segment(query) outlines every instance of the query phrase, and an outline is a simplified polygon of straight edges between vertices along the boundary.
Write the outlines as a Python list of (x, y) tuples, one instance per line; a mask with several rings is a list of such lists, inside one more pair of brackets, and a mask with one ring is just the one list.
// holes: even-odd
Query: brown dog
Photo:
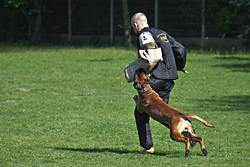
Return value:
[(192, 126), (191, 128), (191, 123), (186, 118), (192, 118), (196, 119), (200, 121), (205, 125), (213, 128), (214, 126), (208, 123), (201, 118), (193, 114), (183, 114), (181, 113), (164, 102), (159, 96), (151, 87), (149, 84), (149, 76), (145, 73), (143, 69), (138, 69), (135, 75), (134, 88), (138, 90), (139, 97), (135, 94), (134, 99), (137, 105), (137, 107), (140, 113), (146, 112), (147, 114), (155, 120), (169, 125), (170, 133), (170, 137), (174, 140), (180, 142), (185, 142), (186, 146), (185, 156), (187, 157), (190, 153), (189, 146), (189, 140), (192, 144), (191, 145), (193, 148), (198, 141), (201, 146), (202, 153), (206, 156), (207, 152), (203, 143), (203, 138), (195, 135)]

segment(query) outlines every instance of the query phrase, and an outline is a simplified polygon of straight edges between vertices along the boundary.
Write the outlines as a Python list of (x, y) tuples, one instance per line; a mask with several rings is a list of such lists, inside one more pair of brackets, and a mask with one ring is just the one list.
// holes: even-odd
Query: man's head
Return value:
[(135, 33), (137, 33), (143, 29), (145, 27), (149, 27), (147, 20), (147, 19), (146, 15), (140, 12), (137, 13), (136, 13), (132, 16), (131, 20), (131, 24)]

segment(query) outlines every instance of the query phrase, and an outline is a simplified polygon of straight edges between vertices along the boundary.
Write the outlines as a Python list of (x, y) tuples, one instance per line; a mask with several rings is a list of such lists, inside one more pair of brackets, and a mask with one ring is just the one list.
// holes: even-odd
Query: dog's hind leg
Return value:
[(192, 137), (197, 140), (198, 140), (199, 144), (200, 142), (201, 150), (206, 157), (207, 155), (207, 150), (206, 150), (203, 142), (203, 138), (198, 136), (194, 136), (196, 137)]
[(201, 149), (201, 150), (206, 157), (207, 155), (207, 150), (206, 150), (203, 142), (203, 138), (195, 135), (196, 134), (192, 134), (192, 141), (193, 141), (191, 145), (191, 147), (194, 142), (196, 142), (194, 143), (199, 142), (200, 143)]
[(186, 131), (186, 132), (181, 133), (186, 137), (188, 137), (190, 141), (191, 147), (194, 147), (196, 145), (197, 141), (194, 141), (191, 134), (190, 133)]
[(195, 132), (194, 132), (192, 127), (191, 124), (188, 124), (186, 127), (186, 132), (182, 134), (184, 134), (184, 135), (189, 137), (190, 141), (192, 141), (191, 146), (192, 147), (194, 147), (198, 141), (200, 143), (201, 149), (204, 155), (206, 156), (207, 154), (207, 150), (206, 150), (203, 142), (203, 138), (196, 135)]
[(197, 142), (192, 140), (191, 141), (191, 147), (194, 147), (195, 146)]
[(181, 135), (181, 131), (179, 131), (177, 126), (174, 127), (173, 125), (170, 130), (170, 137), (174, 140), (176, 141), (185, 143), (186, 147), (185, 152), (185, 157), (189, 157), (188, 156), (190, 152), (189, 147), (189, 139), (188, 137), (184, 137)]
[(185, 128), (183, 132), (181, 133), (186, 137), (188, 137), (190, 141), (191, 147), (194, 147), (196, 145), (197, 141), (195, 140), (193, 140), (192, 136), (195, 135), (195, 132), (191, 125), (191, 122), (189, 120), (185, 119), (184, 118), (184, 123), (185, 125), (184, 126)]
[(176, 141), (180, 142), (184, 142), (186, 146), (185, 153), (185, 157), (189, 157), (188, 156), (190, 152), (189, 147), (189, 138), (188, 137), (184, 137), (179, 134), (174, 134), (170, 136), (172, 137), (171, 138)]

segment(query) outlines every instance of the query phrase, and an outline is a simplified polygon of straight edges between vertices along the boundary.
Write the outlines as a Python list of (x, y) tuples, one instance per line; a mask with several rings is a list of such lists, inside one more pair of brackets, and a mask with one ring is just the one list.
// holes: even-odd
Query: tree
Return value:
[(4, 0), (5, 6), (12, 6), (20, 9), (28, 21), (31, 28), (32, 41), (40, 41), (41, 37), (41, 33), (40, 29), (42, 20), (42, 0)]
[[(206, 0), (206, 25), (210, 25), (220, 32), (220, 35), (223, 37), (227, 36), (228, 37), (236, 37), (240, 35), (250, 38), (250, 0), (222, 0), (218, 1), (210, 0)], [(191, 27), (195, 29), (199, 29), (201, 24), (200, 25), (201, 15), (201, 0), (178, 0), (182, 3), (180, 7), (183, 13), (185, 19), (184, 21), (188, 23)]]
[(124, 44), (126, 47), (131, 45), (131, 41), (130, 28), (130, 24), (129, 11), (128, 4), (127, 0), (122, 0), (123, 11), (124, 27)]
[(237, 36), (241, 35), (250, 37), (250, 0), (229, 0), (227, 3), (227, 5), (223, 7), (219, 13), (217, 18), (216, 20), (216, 24), (220, 30), (225, 31), (225, 33), (232, 34)]

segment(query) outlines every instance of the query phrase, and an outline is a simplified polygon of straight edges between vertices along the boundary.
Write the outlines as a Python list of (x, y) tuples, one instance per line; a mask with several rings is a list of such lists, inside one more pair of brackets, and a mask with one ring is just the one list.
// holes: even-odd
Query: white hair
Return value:
[(141, 12), (137, 12), (139, 13), (136, 13), (132, 16), (131, 21), (132, 26), (135, 22), (136, 23), (140, 25), (145, 24), (146, 23), (147, 25), (147, 18), (145, 14)]

